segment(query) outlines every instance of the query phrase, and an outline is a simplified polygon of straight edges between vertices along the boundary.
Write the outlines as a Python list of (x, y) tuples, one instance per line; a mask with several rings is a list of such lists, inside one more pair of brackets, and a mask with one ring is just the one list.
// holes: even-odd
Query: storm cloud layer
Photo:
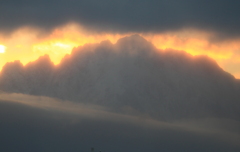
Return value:
[(208, 31), (213, 31), (227, 37), (239, 37), (240, 33), (239, 8), (240, 2), (232, 0), (215, 0), (211, 1), (203, 0), (194, 0), (196, 1), (186, 0), (138, 0), (104, 0), (100, 1), (96, 0), (64, 0), (60, 1), (56, 0), (43, 0), (39, 1), (23, 0), (2, 0), (0, 7), (0, 18), (1, 22), (0, 27), (1, 30), (11, 30), (23, 26), (33, 26), (45, 29), (50, 29), (71, 22), (76, 22), (90, 29), (104, 32), (108, 31), (115, 32), (159, 32), (176, 30), (184, 28), (195, 28)]
[(65, 56), (60, 64), (56, 66), (51, 62), (48, 56), (41, 57), (36, 61), (28, 64), (24, 66), (18, 61), (6, 64), (1, 73), (0, 80), (0, 87), (2, 91), (28, 94), (33, 95), (41, 95), (88, 104), (94, 104), (110, 108), (113, 111), (121, 113), (150, 116), (160, 120), (172, 120), (194, 118), (203, 118), (210, 117), (229, 118), (239, 120), (240, 116), (239, 109), (240, 93), (240, 84), (234, 77), (224, 71), (217, 65), (215, 61), (205, 56), (198, 56), (194, 57), (182, 51), (170, 50), (165, 52), (157, 49), (149, 42), (137, 35), (132, 35), (134, 36), (122, 38), (115, 44), (105, 41), (99, 44), (88, 44), (74, 49), (71, 55)]

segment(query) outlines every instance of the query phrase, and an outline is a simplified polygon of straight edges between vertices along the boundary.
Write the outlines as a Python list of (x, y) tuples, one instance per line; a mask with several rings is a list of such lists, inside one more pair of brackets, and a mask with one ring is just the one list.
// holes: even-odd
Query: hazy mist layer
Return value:
[(0, 132), (1, 136), (0, 141), (1, 143), (0, 150), (10, 152), (19, 151), (30, 152), (34, 151), (39, 152), (57, 151), (61, 152), (70, 151), (90, 151), (90, 147), (94, 147), (96, 151), (113, 152), (123, 152), (137, 151), (142, 152), (146, 151), (153, 152), (157, 150), (162, 151), (166, 151), (177, 152), (181, 151), (212, 152), (223, 152), (227, 151), (236, 152), (240, 151), (240, 122), (235, 120), (227, 119), (212, 118), (180, 120), (171, 122), (158, 121), (138, 115), (138, 116), (118, 114), (113, 112), (109, 112), (106, 107), (102, 107), (94, 105), (86, 105), (74, 102), (69, 102), (58, 100), (52, 98), (39, 96), (32, 96), (20, 94), (12, 94), (0, 93)]

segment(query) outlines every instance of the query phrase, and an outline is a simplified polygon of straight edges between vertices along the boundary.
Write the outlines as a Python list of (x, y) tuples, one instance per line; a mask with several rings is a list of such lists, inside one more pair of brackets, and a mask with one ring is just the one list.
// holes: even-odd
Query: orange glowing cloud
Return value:
[(87, 43), (99, 43), (104, 40), (109, 40), (114, 43), (120, 38), (127, 35), (111, 34), (91, 34), (85, 31), (81, 26), (74, 24), (67, 24), (67, 25), (54, 29), (51, 33), (47, 34), (38, 29), (28, 28), (30, 27), (24, 27), (16, 30), (7, 36), (0, 34), (0, 43), (7, 47), (7, 49), (4, 54), (0, 54), (0, 70), (7, 62), (11, 62), (15, 60), (20, 60), (24, 65), (30, 62), (36, 60), (40, 56), (47, 54), (49, 55), (52, 61), (57, 65), (66, 54), (70, 54), (73, 48), (79, 46), (83, 45)]
[(48, 54), (53, 62), (57, 65), (66, 54), (70, 54), (73, 48), (76, 47), (81, 46), (88, 43), (100, 43), (100, 42), (105, 40), (109, 40), (113, 43), (114, 43), (120, 38), (125, 36), (127, 35), (113, 34), (105, 34), (107, 33), (102, 34), (98, 34), (94, 33), (94, 34), (86, 32), (81, 26), (74, 24), (68, 24), (68, 25), (61, 27), (58, 28), (52, 31), (52, 33), (43, 39), (40, 40), (36, 43), (32, 45), (33, 49), (33, 53), (34, 52), (38, 54)]
[[(87, 43), (99, 43), (104, 40), (109, 40), (113, 43), (116, 43), (117, 40), (122, 37), (133, 34), (133, 33), (120, 34), (104, 33), (92, 33), (83, 29), (80, 25), (76, 24), (69, 24), (57, 28), (47, 34), (40, 30), (27, 27), (24, 27), (16, 30), (9, 35), (5, 36), (0, 34), (0, 70), (7, 62), (11, 62), (15, 60), (20, 60), (24, 65), (30, 62), (36, 60), (40, 56), (47, 54), (49, 55), (52, 61), (57, 65), (66, 54), (70, 54), (74, 47), (81, 46)], [(226, 41), (220, 42), (213, 42), (210, 40), (214, 33), (195, 30), (196, 29), (186, 29), (181, 31), (151, 34), (147, 33), (138, 33), (152, 43), (158, 48), (164, 50), (171, 48), (177, 50), (183, 50), (193, 55), (207, 55), (212, 58), (216, 60), (221, 67), (232, 74), (237, 78), (240, 78), (240, 39)]]
[(177, 50), (183, 50), (193, 55), (206, 55), (212, 58), (226, 71), (234, 75), (236, 78), (240, 78), (240, 39), (231, 40), (218, 42), (212, 42), (211, 39), (214, 35), (214, 33), (207, 33), (202, 31), (192, 30), (183, 30), (183, 31), (172, 33), (167, 33), (151, 35), (146, 35), (148, 34), (143, 35), (146, 39), (152, 42), (156, 47), (161, 49), (166, 50), (169, 48)]

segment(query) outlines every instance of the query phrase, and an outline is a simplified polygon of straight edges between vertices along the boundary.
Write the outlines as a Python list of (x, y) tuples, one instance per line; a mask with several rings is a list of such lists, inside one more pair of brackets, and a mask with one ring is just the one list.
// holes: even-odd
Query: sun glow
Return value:
[[(78, 24), (69, 24), (57, 28), (48, 33), (44, 33), (42, 30), (25, 27), (18, 29), (7, 36), (5, 36), (0, 33), (0, 42), (5, 45), (0, 45), (0, 70), (7, 62), (11, 62), (15, 60), (20, 60), (24, 65), (30, 62), (36, 60), (40, 56), (48, 54), (52, 61), (56, 64), (60, 63), (61, 59), (67, 54), (70, 54), (73, 48), (89, 43), (99, 43), (104, 40), (109, 40), (113, 43), (116, 43), (119, 38), (130, 35), (135, 33), (116, 34), (108, 33), (94, 33), (87, 31)], [(158, 48), (164, 50), (168, 50), (168, 48), (179, 50), (183, 50), (193, 55), (206, 55), (216, 60), (221, 67), (235, 76), (235, 77), (240, 78), (240, 39), (230, 40), (232, 41), (212, 42), (211, 39), (213, 35), (214, 37), (214, 33), (195, 30), (193, 29), (186, 29), (181, 31), (162, 33), (138, 33), (152, 43)]]
[(0, 45), (0, 53), (5, 53), (5, 51), (6, 47), (4, 45)]

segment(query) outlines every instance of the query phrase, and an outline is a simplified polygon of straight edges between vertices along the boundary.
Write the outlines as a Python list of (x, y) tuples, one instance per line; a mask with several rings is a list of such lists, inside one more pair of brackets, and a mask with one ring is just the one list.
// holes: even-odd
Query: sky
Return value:
[(36, 60), (40, 55), (48, 54), (54, 63), (58, 64), (65, 55), (71, 53), (72, 48), (89, 43), (98, 43), (108, 38), (113, 44), (120, 38), (129, 35), (138, 34), (150, 41), (158, 48), (164, 50), (168, 48), (179, 50), (183, 50), (193, 55), (206, 55), (216, 60), (223, 69), (232, 74), (237, 78), (240, 78), (240, 20), (239, 22), (240, 13), (239, 8), (240, 2), (232, 0), (215, 0), (211, 1), (203, 0), (197, 0), (193, 1), (189, 0), (137, 0), (104, 0), (100, 1), (96, 0), (84, 0), (80, 1), (76, 0), (37, 0), (33, 1), (29, 0), (2, 0), (0, 7), (0, 69), (8, 62), (19, 60), (24, 64)]

